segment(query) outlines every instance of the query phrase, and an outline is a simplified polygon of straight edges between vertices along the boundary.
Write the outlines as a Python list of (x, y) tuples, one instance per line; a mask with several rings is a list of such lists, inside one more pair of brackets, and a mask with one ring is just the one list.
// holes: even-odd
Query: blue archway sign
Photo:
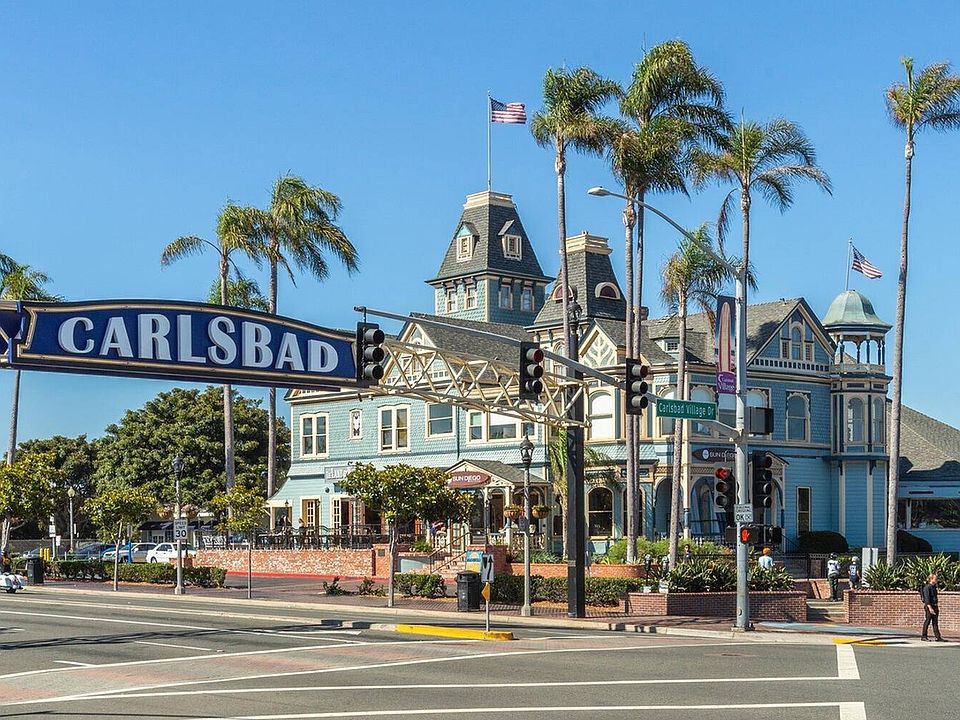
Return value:
[(307, 389), (356, 383), (356, 370), (351, 333), (319, 327), (285, 317), (222, 306), (174, 301), (140, 300), (115, 300), (60, 303), (20, 302), (0, 308), (0, 351), (3, 365), (21, 369), (249, 385), (293, 387)]

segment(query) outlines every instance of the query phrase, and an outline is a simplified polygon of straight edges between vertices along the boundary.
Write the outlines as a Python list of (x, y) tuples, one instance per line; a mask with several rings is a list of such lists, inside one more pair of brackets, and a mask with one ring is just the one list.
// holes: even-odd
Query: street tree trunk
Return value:
[[(223, 389), (224, 430), (225, 476), (225, 488), (228, 492), (233, 486), (235, 481), (235, 459), (234, 436), (233, 403), (232, 388), (230, 384), (224, 384)], [(228, 306), (228, 258), (226, 253), (221, 250), (220, 274), (221, 306)]]
[[(683, 465), (683, 440), (686, 421), (678, 418), (675, 422), (669, 527), (669, 562), (670, 568), (676, 567), (680, 524), (680, 514), (686, 497), (681, 491), (681, 484)], [(678, 295), (679, 340), (678, 347), (678, 368), (676, 397), (681, 400), (687, 400), (686, 365), (686, 308), (687, 298), (685, 292), (682, 288)]]
[[(276, 440), (277, 428), (276, 405), (276, 388), (270, 387), (268, 394), (268, 436), (267, 459), (267, 482), (266, 495), (268, 499), (274, 494), (276, 470)], [(277, 249), (275, 241), (270, 266), (270, 285), (269, 312), (273, 315), (277, 315), (278, 267), (276, 256)]]
[(561, 305), (562, 313), (562, 325), (564, 341), (564, 353), (567, 357), (571, 357), (572, 347), (570, 340), (568, 309), (569, 299), (569, 270), (566, 246), (565, 192), (565, 144), (557, 138), (555, 167), (557, 178), (558, 228), (560, 252), (560, 275), (559, 284), (562, 295)]
[[(634, 293), (633, 240), (633, 230), (636, 222), (632, 189), (628, 184), (625, 193), (629, 199), (623, 210), (625, 253), (624, 261), (626, 286), (625, 301), (625, 345), (626, 357), (633, 359), (639, 357), (633, 342)], [(626, 554), (626, 563), (631, 564), (636, 563), (637, 530), (636, 525), (636, 426), (633, 420), (633, 415), (627, 414), (625, 432), (626, 458), (626, 526), (625, 531), (627, 539)]]
[(912, 161), (914, 150), (912, 136), (909, 132), (905, 149), (905, 189), (901, 238), (899, 275), (898, 279), (893, 358), (892, 365), (892, 397), (890, 417), (886, 533), (886, 563), (892, 567), (896, 559), (897, 547), (896, 527), (898, 499), (902, 389), (904, 328), (905, 322), (905, 307), (908, 261), (908, 240), (911, 203)]
[[(642, 291), (643, 283), (645, 216), (645, 209), (642, 205), (638, 205), (636, 223), (637, 244), (634, 262), (634, 309), (631, 325), (626, 331), (632, 334), (633, 349), (637, 359), (641, 358)], [(630, 423), (633, 429), (633, 453), (634, 475), (632, 481), (634, 488), (634, 504), (631, 508), (637, 536), (641, 524), (640, 518), (643, 511), (639, 486), (639, 449), (643, 416), (631, 416)], [(642, 189), (637, 192), (639, 202), (644, 202), (645, 194)], [(636, 546), (636, 539), (632, 544)]]
[(12, 400), (8, 446), (7, 459), (7, 465), (12, 465), (15, 461), (16, 457), (17, 435), (20, 384), (21, 376), (21, 370), (15, 370), (14, 374), (12, 394)]
[(394, 608), (395, 592), (395, 572), (397, 553), (397, 528), (395, 523), (388, 521), (389, 559), (387, 598), (387, 607)]
[(119, 557), (119, 549), (122, 538), (122, 530), (123, 524), (121, 521), (118, 525), (117, 535), (115, 542), (114, 564), (113, 575), (113, 590), (118, 592), (118, 579)]

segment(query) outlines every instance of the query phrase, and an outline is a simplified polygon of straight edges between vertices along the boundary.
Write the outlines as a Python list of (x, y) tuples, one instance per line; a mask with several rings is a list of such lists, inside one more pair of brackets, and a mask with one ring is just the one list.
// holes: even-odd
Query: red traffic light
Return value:
[(728, 481), (731, 475), (731, 471), (725, 468), (717, 468), (715, 471), (715, 477), (719, 480)]

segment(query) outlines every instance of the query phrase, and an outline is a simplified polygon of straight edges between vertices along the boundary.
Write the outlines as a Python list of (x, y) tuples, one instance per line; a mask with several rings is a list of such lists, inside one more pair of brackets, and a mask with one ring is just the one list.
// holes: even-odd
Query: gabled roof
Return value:
[[(489, 460), (462, 459), (446, 470), (449, 472), (455, 471), (460, 466), (468, 464), (483, 470), (490, 474), (490, 475), (517, 486), (522, 486), (524, 483), (524, 472), (521, 468), (509, 465), (500, 461)], [(530, 477), (532, 483), (540, 483), (544, 482), (542, 478), (532, 473)]]
[(901, 479), (905, 481), (960, 481), (960, 430), (937, 420), (906, 406), (902, 406), (901, 417), (901, 454), (899, 468)]
[[(502, 323), (493, 323), (456, 319), (446, 316), (441, 317), (422, 313), (412, 313), (411, 317), (438, 321), (444, 323), (445, 327), (430, 325), (421, 325), (422, 330), (438, 349), (445, 349), (468, 353), (472, 355), (515, 363), (519, 358), (519, 351), (516, 344), (488, 337), (476, 336), (458, 331), (457, 327), (476, 329), (524, 341), (531, 339), (526, 331), (520, 326)], [(408, 328), (415, 323), (408, 323), (401, 335), (405, 335)]]
[[(567, 239), (567, 259), (570, 276), (569, 285), (573, 290), (575, 299), (583, 311), (583, 319), (599, 318), (622, 319), (625, 315), (625, 300), (610, 260), (611, 251), (605, 239), (585, 233)], [(553, 285), (533, 326), (555, 325), (562, 322), (562, 301), (552, 298), (557, 285)], [(598, 297), (598, 288), (611, 285), (617, 297)]]
[[(511, 277), (526, 277), (545, 282), (553, 279), (544, 274), (523, 225), (511, 196), (503, 193), (483, 192), (469, 195), (467, 199), (443, 260), (435, 278), (426, 281), (431, 284), (458, 277), (469, 276), (490, 272)], [(464, 228), (476, 238), (471, 259), (457, 261), (457, 239)], [(521, 259), (505, 258), (502, 236), (508, 234), (521, 237)]]

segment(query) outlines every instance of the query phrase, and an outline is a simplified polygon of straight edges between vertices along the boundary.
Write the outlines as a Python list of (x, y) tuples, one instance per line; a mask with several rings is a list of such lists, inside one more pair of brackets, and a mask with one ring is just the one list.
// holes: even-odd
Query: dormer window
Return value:
[(456, 258), (458, 262), (469, 260), (471, 259), (476, 242), (477, 236), (472, 227), (465, 223), (460, 229), (456, 238)]
[[(562, 298), (561, 288), (559, 284), (554, 288), (551, 294), (551, 299), (557, 302), (561, 302)], [(568, 301), (576, 300), (577, 295), (577, 291), (576, 287), (571, 287), (568, 291)]]
[(599, 298), (617, 300), (621, 299), (621, 295), (619, 290), (616, 285), (610, 282), (604, 282), (597, 285), (595, 289), (595, 296)]
[(503, 253), (505, 258), (518, 260), (522, 259), (522, 246), (521, 237), (516, 235), (505, 235), (502, 237), (503, 247)]
[(679, 348), (679, 338), (668, 338), (663, 341), (664, 343), (664, 348), (666, 352), (672, 352), (670, 353), (678, 352)]

